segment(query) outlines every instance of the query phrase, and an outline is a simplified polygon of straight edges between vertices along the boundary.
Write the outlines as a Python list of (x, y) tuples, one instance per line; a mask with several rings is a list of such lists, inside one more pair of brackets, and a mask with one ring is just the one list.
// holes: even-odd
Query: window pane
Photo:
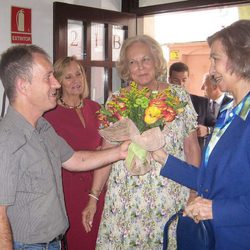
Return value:
[(104, 24), (96, 23), (92, 23), (91, 26), (91, 60), (102, 61), (106, 60), (105, 59), (105, 28)]
[(117, 68), (112, 68), (112, 92), (118, 91), (121, 87), (122, 85), (121, 80), (116, 69)]
[(125, 31), (122, 26), (113, 25), (112, 36), (112, 61), (117, 61), (119, 57), (120, 50), (123, 42), (125, 38)]
[(67, 41), (68, 46), (67, 53), (68, 56), (77, 56), (75, 57), (79, 60), (82, 60), (83, 58), (83, 48), (84, 44), (83, 39), (83, 23), (80, 21), (72, 20), (68, 20)]
[(92, 67), (91, 70), (91, 99), (99, 103), (99, 104), (103, 104), (104, 102), (104, 87), (106, 78), (105, 73), (105, 71), (103, 67)]

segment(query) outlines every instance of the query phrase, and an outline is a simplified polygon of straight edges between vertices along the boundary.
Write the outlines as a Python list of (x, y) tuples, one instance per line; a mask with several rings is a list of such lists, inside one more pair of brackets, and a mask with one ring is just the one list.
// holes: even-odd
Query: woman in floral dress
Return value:
[[(152, 158), (151, 163), (152, 170), (144, 175), (138, 176), (133, 176), (129, 174), (125, 166), (124, 161), (119, 161), (110, 166), (100, 169), (93, 181), (92, 189), (94, 196), (98, 196), (107, 180), (107, 190), (102, 218), (99, 230), (96, 249), (121, 250), (131, 249), (155, 250), (162, 249), (163, 237), (163, 229), (165, 224), (169, 217), (186, 204), (190, 194), (190, 190), (168, 179), (164, 178), (159, 175), (161, 165), (156, 162)], [(117, 68), (122, 78), (126, 81), (132, 81), (136, 82), (139, 88), (146, 87), (153, 91), (161, 91), (170, 86), (177, 94), (180, 100), (187, 103), (183, 112), (163, 129), (163, 134), (166, 141), (165, 148), (168, 152), (181, 159), (184, 159), (194, 165), (199, 165), (200, 159), (200, 150), (197, 139), (196, 130), (196, 122), (197, 116), (194, 110), (187, 92), (181, 87), (157, 81), (164, 71), (166, 65), (161, 48), (155, 40), (148, 36), (143, 35), (130, 38), (125, 41), (120, 52), (120, 59), (117, 64)], [(90, 197), (89, 204), (83, 212), (83, 223), (85, 228), (90, 231), (95, 209), (93, 203), (94, 198)], [(170, 241), (169, 249), (173, 250), (176, 249), (175, 235), (175, 225), (174, 224), (169, 233)]]

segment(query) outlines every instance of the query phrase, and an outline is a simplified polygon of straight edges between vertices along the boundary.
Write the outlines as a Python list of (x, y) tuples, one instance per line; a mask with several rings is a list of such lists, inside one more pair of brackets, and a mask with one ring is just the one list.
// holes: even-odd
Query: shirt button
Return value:
[(206, 194), (209, 190), (207, 189), (205, 189)]
[(233, 117), (233, 113), (230, 113), (229, 116), (232, 117)]

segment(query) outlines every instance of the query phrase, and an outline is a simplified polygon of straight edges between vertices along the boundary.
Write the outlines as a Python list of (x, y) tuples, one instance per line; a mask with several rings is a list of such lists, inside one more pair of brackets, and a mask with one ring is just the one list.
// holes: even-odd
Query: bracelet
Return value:
[(100, 199), (98, 197), (91, 193), (88, 194), (88, 195), (98, 201)]
[(88, 192), (90, 193), (97, 197), (98, 198), (102, 191), (100, 190), (94, 190), (92, 189)]

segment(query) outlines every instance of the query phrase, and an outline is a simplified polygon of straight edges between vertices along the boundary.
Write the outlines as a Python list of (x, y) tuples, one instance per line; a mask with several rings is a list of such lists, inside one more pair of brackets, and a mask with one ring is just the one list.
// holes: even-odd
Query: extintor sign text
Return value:
[(11, 42), (17, 44), (30, 44), (32, 43), (31, 24), (31, 9), (27, 8), (17, 7), (12, 6), (11, 9)]

